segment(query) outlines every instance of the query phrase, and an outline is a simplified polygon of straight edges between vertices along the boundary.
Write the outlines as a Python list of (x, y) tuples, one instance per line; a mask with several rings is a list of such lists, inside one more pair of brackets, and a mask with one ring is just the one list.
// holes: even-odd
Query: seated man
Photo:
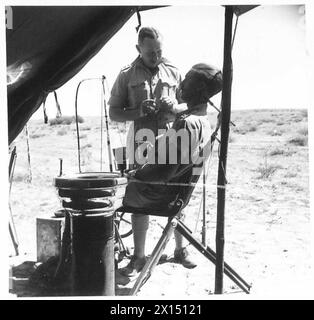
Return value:
[[(178, 114), (171, 129), (157, 139), (153, 158), (148, 155), (148, 162), (138, 169), (129, 173), (130, 179), (123, 202), (124, 206), (152, 211), (166, 209), (177, 199), (180, 188), (191, 180), (193, 175), (200, 176), (203, 161), (208, 154), (211, 136), (211, 129), (207, 114), (208, 99), (222, 90), (222, 72), (215, 67), (201, 63), (193, 66), (186, 75), (181, 85), (181, 99), (186, 102), (187, 110)], [(133, 214), (132, 219), (134, 243), (134, 254), (126, 268), (121, 269), (122, 274), (130, 276), (135, 274), (141, 270), (146, 262), (145, 251), (145, 242), (149, 219), (149, 215)], [(187, 250), (183, 246), (182, 235), (175, 231), (176, 248), (174, 254), (174, 259), (188, 268), (192, 268), (197, 265), (189, 258)], [(165, 149), (164, 155), (159, 154)]]

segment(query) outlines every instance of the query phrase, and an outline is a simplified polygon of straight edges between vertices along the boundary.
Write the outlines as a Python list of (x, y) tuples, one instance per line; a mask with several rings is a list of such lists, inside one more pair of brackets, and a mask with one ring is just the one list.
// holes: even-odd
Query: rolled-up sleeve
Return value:
[(110, 107), (110, 113), (114, 113), (112, 111), (116, 112), (123, 113), (125, 107), (127, 107), (128, 99), (127, 100), (128, 92), (126, 75), (124, 72), (120, 72), (112, 88), (111, 93), (110, 99), (109, 99), (108, 103)]
[(123, 106), (124, 108), (127, 103), (127, 96), (128, 92), (126, 75), (124, 72), (120, 72), (112, 88), (111, 92), (111, 96), (109, 100), (109, 105), (114, 107), (118, 105), (119, 107)]

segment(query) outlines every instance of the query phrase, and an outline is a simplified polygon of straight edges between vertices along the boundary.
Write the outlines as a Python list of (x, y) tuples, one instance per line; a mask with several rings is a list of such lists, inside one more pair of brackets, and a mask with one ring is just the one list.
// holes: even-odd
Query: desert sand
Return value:
[[(248, 282), (252, 284), (251, 296), (275, 297), (296, 296), (304, 294), (310, 291), (309, 281), (313, 281), (310, 256), (310, 224), (308, 126), (306, 110), (273, 110), (233, 111), (231, 119), (237, 126), (231, 126), (226, 172), (227, 178), (225, 224), (225, 260)], [(63, 158), (63, 174), (78, 173), (76, 132), (74, 124), (64, 125), (54, 125), (44, 124), (42, 120), (31, 120), (28, 124), (31, 168), (28, 164), (26, 136), (23, 131), (16, 140), (17, 158), (11, 192), (11, 207), (19, 243), (20, 256), (16, 257), (12, 246), (10, 261), (12, 289), (11, 293), (20, 297), (47, 295), (57, 296), (58, 292), (51, 292), (29, 284), (29, 277), (40, 265), (36, 260), (36, 217), (51, 217), (62, 206), (53, 185), (53, 180), (59, 173), (59, 158)], [(189, 250), (199, 265), (194, 269), (190, 270), (172, 261), (174, 244), (172, 239), (164, 250), (169, 260), (165, 263), (157, 265), (151, 277), (138, 293), (139, 298), (194, 298), (209, 299), (215, 288), (215, 267), (192, 247), (188, 245)], [(100, 120), (96, 118), (85, 118), (84, 123), (80, 124), (82, 165), (83, 171), (100, 171)], [(215, 251), (217, 191), (218, 141), (209, 162), (206, 189), (206, 216), (207, 244)], [(186, 224), (194, 231), (197, 238), (201, 239), (202, 215), (202, 184), (196, 187), (186, 212)], [(161, 234), (166, 218), (151, 217), (149, 233), (147, 239), (147, 254), (150, 253)], [(113, 146), (121, 144), (125, 139), (125, 126), (111, 124), (110, 131)], [(225, 276), (224, 281), (225, 298), (236, 297), (246, 298), (248, 297)], [(123, 285), (116, 284), (116, 295), (126, 295), (133, 282)], [(132, 250), (132, 237), (127, 237), (124, 242)], [(103, 171), (108, 170), (105, 145)], [(214, 125), (215, 114), (210, 114), (210, 118)], [(129, 259), (124, 259), (119, 266), (125, 265)]]

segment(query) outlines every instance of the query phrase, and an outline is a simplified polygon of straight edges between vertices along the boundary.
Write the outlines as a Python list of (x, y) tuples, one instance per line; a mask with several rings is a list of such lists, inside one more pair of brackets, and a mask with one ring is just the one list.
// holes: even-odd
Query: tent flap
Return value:
[[(6, 29), (8, 111), (9, 144), (16, 138), (32, 115), (40, 106), (49, 93), (56, 90), (68, 81), (83, 68), (90, 59), (103, 47), (137, 10), (143, 11), (166, 6), (26, 6), (11, 6), (13, 20), (11, 29)], [(233, 6), (234, 14), (241, 15), (257, 6), (241, 6)]]
[(124, 24), (132, 15), (135, 11), (135, 7), (124, 6), (98, 7), (94, 6), (60, 7), (25, 7), (13, 6), (13, 28), (6, 31), (8, 96), (8, 112), (9, 144), (13, 141), (21, 131), (33, 113), (38, 109), (48, 93), (57, 89), (64, 84), (83, 68), (86, 64), (109, 40)]
[(233, 9), (234, 13), (238, 16), (239, 16), (253, 9), (259, 5), (236, 5), (231, 7), (233, 7)]

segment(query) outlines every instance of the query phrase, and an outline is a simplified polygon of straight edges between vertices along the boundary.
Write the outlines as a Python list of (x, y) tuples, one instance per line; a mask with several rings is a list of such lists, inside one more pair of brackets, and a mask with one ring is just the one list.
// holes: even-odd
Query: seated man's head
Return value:
[(181, 84), (181, 98), (191, 107), (203, 103), (207, 103), (210, 98), (222, 90), (222, 72), (218, 68), (204, 63), (200, 63), (193, 66), (190, 71), (186, 74), (185, 78)]

